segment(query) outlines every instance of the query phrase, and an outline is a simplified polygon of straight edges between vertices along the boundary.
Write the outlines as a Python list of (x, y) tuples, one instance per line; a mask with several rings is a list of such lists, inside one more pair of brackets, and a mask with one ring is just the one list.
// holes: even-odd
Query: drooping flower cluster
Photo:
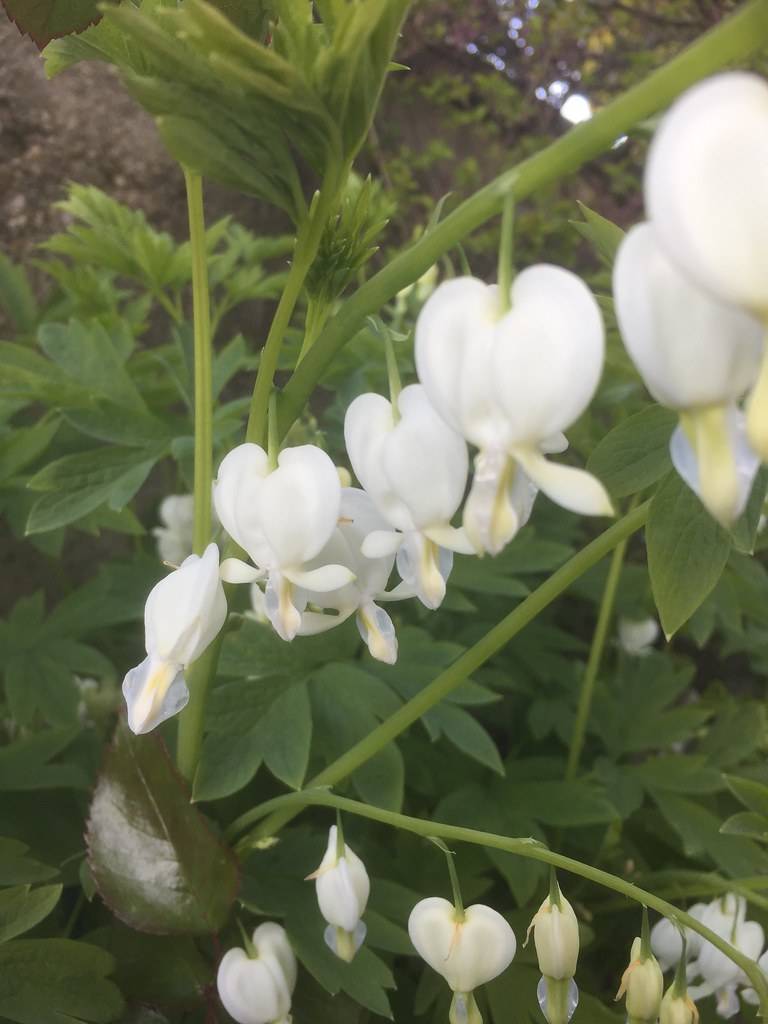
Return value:
[[(662, 918), (651, 931), (651, 943), (663, 970), (677, 966), (682, 957), (685, 961), (688, 980), (696, 983), (690, 986), (690, 996), (697, 1001), (714, 994), (718, 1015), (725, 1019), (735, 1016), (740, 1010), (739, 992), (746, 1002), (753, 1002), (756, 998), (747, 978), (738, 966), (707, 940)], [(697, 904), (688, 911), (694, 917), (749, 958), (758, 962), (762, 969), (768, 973), (768, 950), (763, 952), (765, 937), (761, 924), (746, 919), (746, 899), (734, 894), (727, 894), (707, 904)]]
[[(649, 221), (632, 229), (621, 244), (614, 269), (614, 293), (618, 322), (628, 351), (654, 399), (678, 412), (681, 421), (669, 444), (674, 467), (716, 519), (728, 526), (745, 507), (760, 461), (768, 461), (768, 360), (764, 344), (768, 291), (763, 267), (766, 253), (765, 227), (768, 222), (768, 190), (763, 179), (768, 123), (768, 84), (753, 74), (728, 73), (706, 80), (682, 95), (662, 121), (651, 146), (645, 176), (645, 199)], [(744, 411), (738, 404), (748, 395)]]

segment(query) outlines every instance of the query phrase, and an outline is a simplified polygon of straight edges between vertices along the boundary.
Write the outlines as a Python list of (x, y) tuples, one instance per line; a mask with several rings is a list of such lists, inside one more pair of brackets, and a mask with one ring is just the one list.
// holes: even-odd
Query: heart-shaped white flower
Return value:
[[(599, 382), (604, 356), (604, 334), (600, 310), (590, 291), (578, 277), (559, 267), (542, 264), (528, 268), (516, 277), (511, 289), (511, 310), (501, 316), (497, 289), (471, 277), (458, 278), (440, 285), (425, 305), (417, 321), (415, 354), (419, 377), (431, 401), (441, 416), (479, 450), (472, 492), (465, 507), (464, 525), (477, 550), (497, 553), (515, 534), (530, 511), (531, 483), (564, 507), (583, 514), (612, 514), (611, 503), (601, 483), (585, 471), (549, 462), (542, 453), (564, 449), (562, 433), (585, 410)], [(519, 474), (525, 473), (525, 486), (519, 487)]]
[(292, 640), (301, 626), (301, 610), (294, 601), (294, 587), (303, 587), (320, 592), (338, 589), (353, 580), (353, 573), (343, 565), (323, 565), (308, 571), (305, 565), (314, 559), (328, 542), (339, 519), (341, 488), (338, 473), (329, 456), (319, 448), (309, 445), (285, 449), (278, 455), (276, 467), (270, 468), (268, 456), (258, 445), (244, 444), (230, 452), (222, 462), (214, 488), (215, 507), (224, 528), (249, 555), (255, 569), (236, 559), (227, 559), (222, 566), (222, 577), (229, 582), (250, 582), (266, 576), (265, 610), (276, 631), (283, 639)]
[(511, 927), (499, 913), (486, 905), (476, 904), (465, 909), (462, 919), (448, 900), (436, 896), (421, 901), (413, 908), (408, 921), (409, 936), (419, 955), (436, 971), (444, 977), (453, 992), (468, 993), (497, 977), (509, 966), (516, 952), (516, 939)]
[(275, 923), (268, 922), (256, 928), (253, 934), (249, 953), (239, 948), (230, 949), (221, 960), (217, 974), (217, 987), (220, 999), (228, 1014), (239, 1024), (287, 1024), (290, 1020), (291, 996), (296, 983), (297, 971), (296, 959), (284, 929)]

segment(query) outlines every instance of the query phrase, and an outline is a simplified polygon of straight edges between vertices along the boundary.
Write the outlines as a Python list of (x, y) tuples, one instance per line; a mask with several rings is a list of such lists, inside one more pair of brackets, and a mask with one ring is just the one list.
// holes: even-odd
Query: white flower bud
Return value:
[(319, 867), (309, 878), (315, 880), (316, 892), (320, 910), (328, 925), (324, 936), (327, 944), (336, 955), (345, 960), (351, 960), (364, 940), (366, 932), (365, 924), (360, 920), (365, 910), (370, 891), (370, 880), (363, 862), (346, 843), (340, 844), (336, 825), (330, 827), (327, 849)]
[(149, 732), (184, 707), (190, 698), (182, 670), (200, 656), (220, 631), (226, 619), (227, 605), (219, 574), (219, 553), (216, 544), (210, 544), (202, 556), (192, 555), (151, 590), (145, 605), (145, 644), (148, 657), (126, 674), (122, 688), (127, 707), (129, 728), (137, 734)]
[(620, 988), (616, 996), (617, 1000), (625, 996), (627, 1016), (632, 1022), (656, 1022), (659, 1014), (663, 992), (663, 975), (658, 963), (652, 954), (641, 960), (641, 938), (637, 936), (632, 945), (630, 962), (622, 977)]
[(676, 995), (674, 984), (667, 991), (662, 1001), (660, 1015), (659, 1024), (698, 1024), (699, 1018), (698, 1010), (689, 996)]
[(643, 657), (650, 653), (659, 635), (659, 625), (653, 617), (641, 620), (631, 620), (623, 617), (619, 619), (618, 630), (619, 643), (624, 652), (632, 656)]
[(296, 984), (297, 968), (296, 959), (284, 929), (275, 923), (268, 922), (255, 929), (252, 938), (252, 948), (247, 952), (239, 948), (230, 949), (221, 960), (217, 975), (217, 987), (220, 999), (228, 1014), (239, 1024), (289, 1024), (292, 993)]
[(408, 929), (411, 941), (419, 954), (432, 968), (444, 977), (452, 991), (466, 995), (499, 975), (509, 966), (516, 952), (516, 940), (512, 929), (503, 917), (490, 907), (480, 904), (468, 907), (461, 916), (447, 899), (432, 897), (420, 901), (411, 912), (408, 923)]
[(548, 896), (542, 903), (531, 923), (534, 934), (534, 939), (540, 971), (546, 977), (558, 980), (571, 978), (575, 974), (579, 951), (579, 930), (577, 918), (569, 901), (560, 892), (559, 905)]

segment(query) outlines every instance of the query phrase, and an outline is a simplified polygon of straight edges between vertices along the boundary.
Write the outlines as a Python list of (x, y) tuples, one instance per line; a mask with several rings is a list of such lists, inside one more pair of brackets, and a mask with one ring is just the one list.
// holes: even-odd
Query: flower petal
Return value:
[(347, 566), (331, 564), (307, 571), (285, 569), (283, 575), (294, 584), (312, 592), (321, 593), (336, 590), (355, 580), (355, 575)]
[(613, 516), (614, 512), (612, 504), (606, 490), (600, 481), (587, 471), (549, 461), (540, 452), (525, 448), (516, 448), (513, 453), (532, 482), (554, 502), (564, 508), (581, 515)]
[(129, 728), (136, 734), (148, 733), (184, 708), (189, 701), (189, 692), (180, 666), (150, 656), (126, 674), (122, 686), (123, 695), (126, 702)]
[(256, 568), (241, 560), (236, 558), (229, 558), (222, 561), (220, 568), (220, 577), (225, 582), (233, 584), (252, 583), (264, 577), (264, 570)]

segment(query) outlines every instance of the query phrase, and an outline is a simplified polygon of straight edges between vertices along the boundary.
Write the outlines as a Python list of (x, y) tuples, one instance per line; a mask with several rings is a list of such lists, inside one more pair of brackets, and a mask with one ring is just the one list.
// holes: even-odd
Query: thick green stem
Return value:
[(610, 563), (588, 659), (581, 687), (576, 718), (571, 739), (565, 776), (569, 781), (576, 776), (582, 751), (594, 693), (594, 689), (614, 608), (616, 593), (620, 577), (627, 542), (627, 537), (615, 547)]
[[(206, 237), (204, 217), (202, 179), (197, 175), (185, 170), (192, 266), (194, 334), (194, 508), (193, 551), (201, 555), (211, 539), (211, 522), (213, 441), (212, 424), (213, 409), (212, 388), (212, 353)], [(177, 763), (182, 775), (191, 780), (195, 772), (202, 736), (204, 706), (212, 663), (210, 647), (186, 674), (191, 699), (179, 719), (177, 745)]]
[[(646, 502), (616, 523), (570, 559), (484, 636), (421, 691), (308, 783), (308, 787), (335, 785), (369, 760), (455, 689), (504, 646), (576, 580), (646, 522), (650, 502)], [(291, 811), (282, 811), (269, 817), (260, 827), (260, 834), (266, 836), (274, 834), (294, 815)]]
[(223, 629), (210, 645), (185, 673), (190, 695), (189, 702), (179, 718), (176, 761), (180, 774), (191, 783), (196, 771), (202, 742), (205, 704), (209, 685), (217, 664), (224, 633)]
[(281, 405), (281, 430), (284, 434), (302, 410), (317, 382), (338, 351), (358, 332), (366, 316), (376, 313), (401, 290), (413, 282), (466, 236), (502, 210), (506, 198), (512, 190), (518, 202), (542, 187), (578, 169), (587, 161), (608, 150), (618, 137), (668, 104), (690, 84), (734, 61), (741, 61), (762, 48), (768, 39), (768, 0), (753, 0), (691, 45), (678, 56), (590, 118), (547, 147), (501, 175), (470, 198), (362, 286), (341, 308), (301, 363), (286, 386)]
[(212, 453), (212, 350), (210, 328), (210, 305), (208, 277), (206, 239), (203, 204), (202, 179), (197, 175), (185, 170), (192, 266), (194, 341), (194, 520), (193, 546), (195, 553), (202, 554), (210, 540), (211, 530)]
[(729, 942), (688, 914), (650, 892), (606, 871), (549, 850), (546, 846), (531, 838), (514, 838), (462, 827), (442, 824), (407, 816), (334, 795), (327, 791), (316, 790), (289, 794), (266, 802), (234, 822), (228, 831), (230, 837), (242, 831), (257, 819), (270, 815), (268, 819), (288, 811), (291, 818), (308, 806), (331, 807), (425, 837), (438, 837), (447, 841), (467, 843), (500, 850), (545, 863), (576, 875), (621, 894), (645, 907), (650, 907), (659, 913), (698, 934), (722, 952), (745, 972), (760, 999), (761, 1015), (768, 1018), (768, 981), (756, 962), (732, 946)]

